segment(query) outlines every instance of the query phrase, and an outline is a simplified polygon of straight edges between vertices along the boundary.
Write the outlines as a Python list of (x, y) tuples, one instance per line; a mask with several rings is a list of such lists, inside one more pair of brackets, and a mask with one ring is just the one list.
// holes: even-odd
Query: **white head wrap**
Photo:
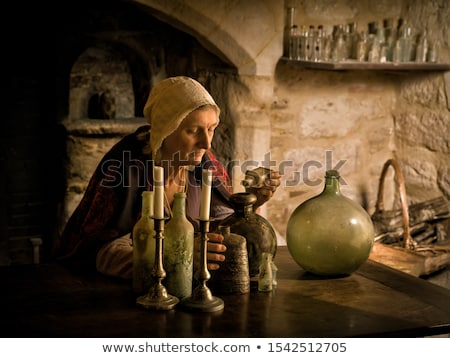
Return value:
[(220, 110), (212, 97), (204, 87), (198, 82), (191, 78), (183, 76), (178, 76), (165, 79), (152, 88), (147, 101), (144, 107), (144, 116), (150, 125), (150, 144), (152, 155), (155, 158), (165, 138), (166, 138), (177, 129), (185, 117), (195, 110), (204, 105), (211, 105), (215, 107), (217, 111), (217, 117), (219, 117)]

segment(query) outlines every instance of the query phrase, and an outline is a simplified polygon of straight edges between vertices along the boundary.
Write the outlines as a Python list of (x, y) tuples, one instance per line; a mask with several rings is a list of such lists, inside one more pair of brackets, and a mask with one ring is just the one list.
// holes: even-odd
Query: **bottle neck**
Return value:
[(253, 206), (257, 199), (255, 195), (251, 193), (247, 192), (243, 192), (239, 193), (236, 193), (231, 196), (230, 200), (234, 208), (235, 215), (241, 217), (253, 214)]
[(253, 212), (253, 205), (251, 204), (252, 205), (237, 206), (235, 210), (237, 216), (243, 217), (251, 215)]
[(286, 22), (287, 22), (286, 24), (289, 28), (293, 26), (295, 21), (295, 8), (293, 7), (289, 7), (288, 9), (287, 7)]
[(339, 177), (331, 176), (326, 176), (325, 179), (325, 186), (324, 191), (328, 193), (339, 194), (340, 194), (340, 188)]
[(151, 191), (144, 191), (142, 194), (142, 216), (148, 217), (152, 217), (153, 215), (153, 192)]
[(175, 193), (174, 197), (173, 212), (173, 216), (176, 217), (185, 217), (186, 215), (185, 210), (185, 206), (186, 194), (184, 193)]

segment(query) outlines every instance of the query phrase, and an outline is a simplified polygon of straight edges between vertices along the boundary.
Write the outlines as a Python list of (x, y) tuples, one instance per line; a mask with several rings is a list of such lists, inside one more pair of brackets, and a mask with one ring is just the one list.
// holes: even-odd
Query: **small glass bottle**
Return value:
[(400, 48), (400, 62), (407, 62), (411, 61), (413, 52), (413, 40), (412, 27), (404, 20), (401, 25), (399, 29), (399, 35), (398, 39)]
[(132, 258), (133, 267), (132, 282), (133, 291), (137, 294), (143, 294), (148, 291), (152, 283), (152, 272), (154, 264), (155, 254), (155, 238), (154, 223), (152, 218), (153, 214), (153, 191), (142, 191), (142, 205), (141, 216), (134, 226), (132, 232), (133, 253)]
[(332, 53), (332, 58), (333, 62), (338, 62), (345, 61), (347, 58), (347, 46), (345, 40), (344, 32), (344, 28), (342, 24), (341, 24), (337, 26), (336, 26), (334, 30), (333, 46)]
[(272, 279), (272, 285), (274, 289), (277, 285), (277, 275), (278, 269), (274, 262), (273, 263), (273, 258), (271, 261)]
[(323, 58), (323, 54), (325, 42), (325, 36), (324, 32), (323, 25), (319, 25), (315, 34), (314, 39), (313, 57), (313, 61), (321, 61)]
[(392, 18), (388, 18), (383, 20), (383, 24), (385, 31), (387, 51), (387, 58), (386, 58), (389, 62), (393, 61), (395, 44), (397, 39), (397, 32), (395, 28), (394, 27), (394, 19)]
[(290, 38), (291, 30), (294, 24), (295, 18), (295, 8), (293, 7), (288, 7), (286, 10), (286, 15), (284, 31), (283, 40), (283, 56), (287, 58), (289, 57), (289, 52), (290, 48), (289, 43)]
[(364, 62), (367, 61), (368, 36), (366, 31), (362, 31), (361, 30), (360, 35), (358, 42), (356, 46), (356, 60), (360, 62)]
[(314, 25), (309, 25), (309, 27), (306, 35), (305, 54), (305, 60), (307, 61), (311, 61), (313, 60), (315, 40), (315, 33), (316, 33)]
[(271, 261), (272, 263), (272, 254), (263, 251), (262, 256), (262, 260), (259, 268), (258, 285), (258, 291), (265, 292), (269, 292), (273, 290), (273, 275)]
[(359, 41), (359, 37), (360, 35), (358, 31), (358, 27), (357, 22), (352, 22), (348, 24), (347, 23), (348, 31), (348, 37), (347, 41), (348, 51), (348, 55), (349, 59), (356, 59), (356, 51), (357, 45)]
[(440, 45), (439, 41), (436, 40), (431, 43), (427, 56), (427, 62), (436, 63), (440, 62), (439, 61), (439, 57)]
[(299, 40), (298, 27), (297, 25), (293, 25), (289, 36), (289, 59), (294, 60), (298, 60), (299, 58), (298, 52), (299, 46)]
[(165, 226), (164, 237), (164, 267), (166, 272), (166, 276), (164, 284), (169, 294), (173, 295), (179, 298), (191, 297), (192, 291), (193, 263), (194, 241), (194, 228), (191, 222), (187, 219), (185, 210), (186, 194), (178, 191), (174, 196), (173, 215), (169, 222)]
[(428, 37), (426, 29), (419, 37), (417, 45), (416, 52), (415, 61), (419, 63), (423, 63), (427, 61), (428, 47), (429, 47), (428, 42)]
[(326, 62), (330, 60), (331, 58), (332, 44), (333, 42), (331, 34), (329, 34), (324, 37), (324, 46), (323, 48), (321, 61), (325, 61)]
[(308, 32), (306, 27), (305, 25), (301, 25), (299, 29), (298, 34), (299, 39), (298, 40), (298, 48), (297, 53), (299, 61), (300, 60), (306, 60), (306, 48), (307, 36)]

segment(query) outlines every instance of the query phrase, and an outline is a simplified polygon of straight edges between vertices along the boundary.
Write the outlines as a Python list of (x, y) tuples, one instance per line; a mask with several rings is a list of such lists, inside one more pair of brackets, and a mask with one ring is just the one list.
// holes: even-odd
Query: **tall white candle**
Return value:
[(164, 168), (159, 166), (154, 166), (153, 174), (154, 200), (154, 217), (157, 219), (164, 219)]
[(202, 169), (202, 190), (201, 194), (200, 215), (200, 220), (209, 220), (210, 214), (211, 191), (212, 183), (212, 170), (208, 169)]

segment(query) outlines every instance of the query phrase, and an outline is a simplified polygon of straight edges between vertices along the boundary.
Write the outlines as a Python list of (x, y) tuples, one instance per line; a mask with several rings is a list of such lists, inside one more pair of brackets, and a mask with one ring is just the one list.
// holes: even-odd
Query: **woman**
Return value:
[[(141, 205), (140, 199), (142, 191), (151, 189), (153, 181), (152, 177), (153, 165), (164, 166), (165, 215), (170, 217), (175, 191), (186, 191), (186, 215), (197, 230), (201, 193), (201, 170), (208, 168), (213, 169), (213, 182), (211, 198), (211, 217), (217, 222), (234, 212), (229, 203), (231, 192), (230, 179), (224, 167), (211, 152), (211, 144), (215, 130), (219, 123), (220, 110), (211, 96), (200, 83), (188, 77), (179, 76), (163, 80), (152, 89), (144, 109), (144, 113), (149, 125), (138, 128), (136, 132), (123, 138), (103, 157), (92, 177), (81, 201), (67, 223), (57, 248), (62, 260), (66, 260), (90, 268), (95, 267), (100, 273), (129, 279), (132, 275), (132, 250), (130, 233), (139, 216)], [(210, 232), (208, 236), (208, 269), (213, 270), (218, 268), (221, 261), (225, 258), (223, 254), (226, 248), (222, 243), (223, 235)], [(278, 172), (272, 172), (271, 177), (263, 188), (257, 189), (257, 206), (261, 205), (269, 199), (280, 183)]]

